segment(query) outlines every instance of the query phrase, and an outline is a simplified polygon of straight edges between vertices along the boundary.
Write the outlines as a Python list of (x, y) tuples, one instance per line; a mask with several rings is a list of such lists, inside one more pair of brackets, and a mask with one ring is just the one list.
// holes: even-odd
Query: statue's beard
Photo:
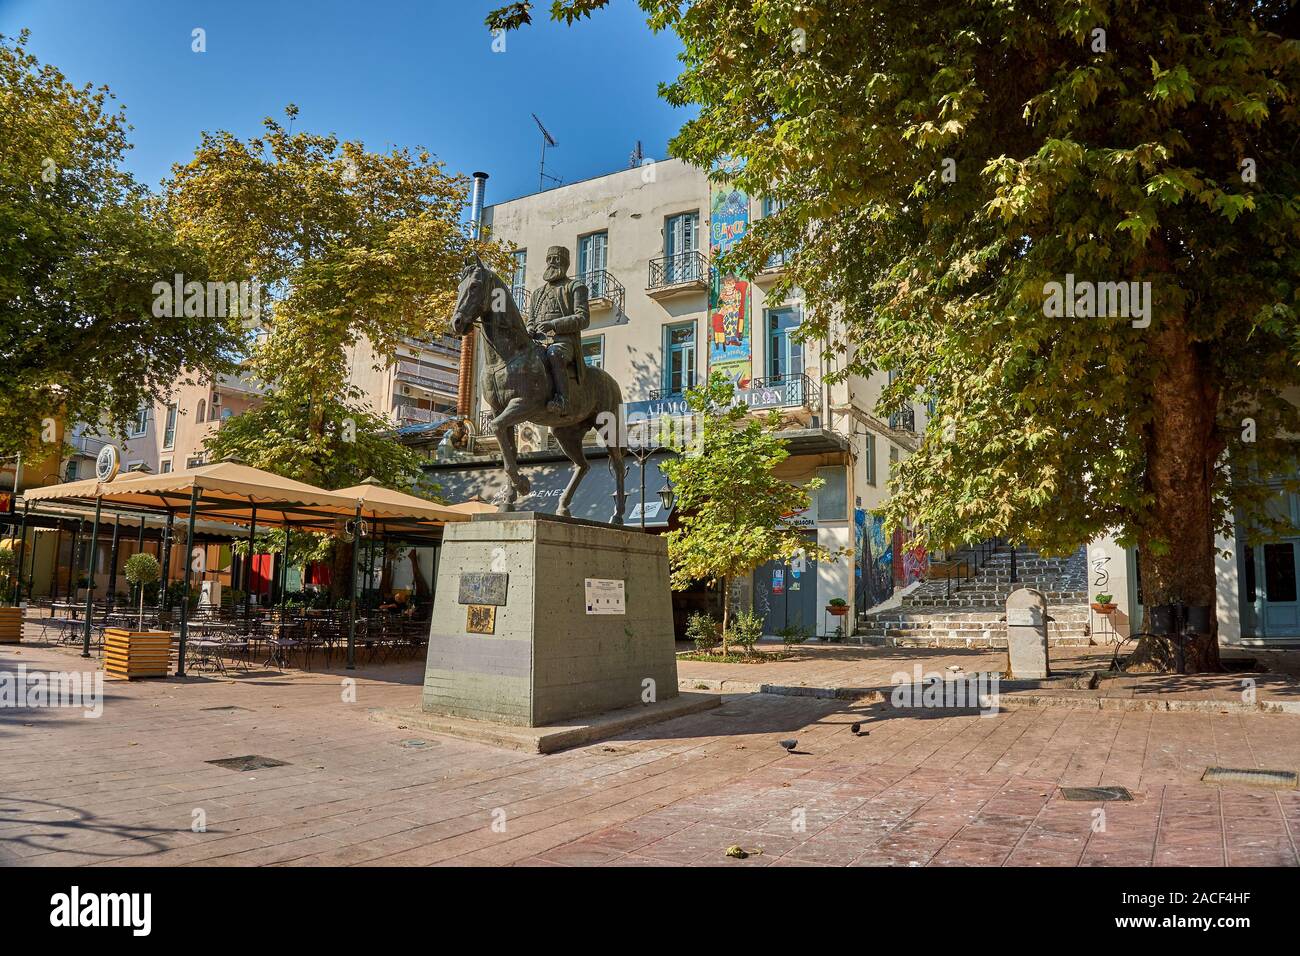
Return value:
[(544, 280), (549, 283), (554, 283), (566, 279), (566, 269), (562, 266), (548, 266), (544, 272)]

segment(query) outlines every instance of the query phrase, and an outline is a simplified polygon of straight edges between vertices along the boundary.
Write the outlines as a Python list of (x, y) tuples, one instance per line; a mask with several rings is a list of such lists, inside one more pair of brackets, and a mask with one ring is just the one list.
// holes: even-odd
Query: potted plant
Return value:
[(1091, 605), (1092, 609), (1101, 614), (1109, 614), (1116, 610), (1117, 606), (1112, 600), (1112, 595), (1104, 592), (1095, 595), (1094, 601)]
[(849, 609), (846, 601), (841, 598), (832, 598), (826, 606), (826, 610), (831, 614), (838, 617), (842, 617), (847, 615)]
[(144, 630), (143, 623), (145, 594), (148, 586), (158, 581), (161, 575), (160, 563), (152, 554), (141, 552), (131, 556), (124, 565), (125, 576), (130, 583), (137, 586), (140, 593), (137, 630), (131, 631), (124, 628), (108, 628), (105, 637), (104, 669), (107, 674), (128, 679), (166, 675), (170, 657), (172, 634), (166, 630)]
[(13, 600), (16, 590), (15, 582), (12, 576), (16, 565), (16, 555), (7, 541), (0, 541), (0, 643), (17, 643), (21, 640), (23, 608), (15, 605)]

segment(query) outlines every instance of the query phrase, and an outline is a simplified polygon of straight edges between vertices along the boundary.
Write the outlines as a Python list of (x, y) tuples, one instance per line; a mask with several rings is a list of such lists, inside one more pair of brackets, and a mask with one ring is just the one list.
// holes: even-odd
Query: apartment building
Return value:
[[(532, 291), (541, 285), (547, 247), (560, 245), (570, 250), (570, 274), (581, 278), (589, 290), (591, 322), (582, 339), (585, 362), (605, 368), (621, 385), (628, 412), (670, 414), (684, 406), (683, 392), (718, 370), (736, 382), (739, 397), (757, 412), (778, 411), (790, 454), (779, 475), (795, 483), (824, 479), (807, 512), (788, 519), (810, 539), (832, 551), (853, 550), (853, 556), (819, 564), (809, 559), (772, 563), (735, 585), (735, 596), (764, 612), (770, 633), (797, 624), (821, 635), (841, 623), (823, 611), (833, 597), (861, 606), (877, 603), (896, 578), (890, 544), (867, 512), (884, 501), (890, 466), (913, 449), (926, 414), (919, 404), (888, 422), (873, 411), (886, 377), (853, 377), (828, 385), (830, 375), (848, 359), (841, 346), (829, 349), (795, 335), (807, 315), (799, 293), (781, 302), (769, 296), (787, 258), (779, 255), (755, 276), (719, 275), (712, 265), (717, 254), (742, 237), (751, 221), (771, 211), (765, 199), (709, 183), (703, 171), (674, 159), (620, 171), (485, 207), (482, 221), (491, 236), (517, 246), (511, 285), (525, 316)], [(476, 394), (469, 453), (453, 454), (445, 443), (426, 469), (450, 500), (491, 499), (500, 489), (499, 465), (487, 404)], [(522, 507), (553, 511), (570, 471), (544, 428), (530, 425), (521, 427), (522, 459), (534, 490)], [(658, 494), (666, 484), (656, 464), (672, 452), (659, 451), (629, 465), (626, 523), (663, 531), (672, 521)], [(574, 502), (574, 516), (609, 520), (614, 483), (593, 432), (588, 441), (593, 464)], [(476, 355), (475, 383), (482, 380), (482, 349)]]
[(368, 340), (359, 341), (349, 352), (349, 384), (360, 388), (373, 411), (388, 418), (397, 426), (416, 426), (439, 422), (456, 413), (460, 352), (459, 338), (441, 337), (431, 341), (407, 339), (399, 347), (396, 356), (380, 356)]

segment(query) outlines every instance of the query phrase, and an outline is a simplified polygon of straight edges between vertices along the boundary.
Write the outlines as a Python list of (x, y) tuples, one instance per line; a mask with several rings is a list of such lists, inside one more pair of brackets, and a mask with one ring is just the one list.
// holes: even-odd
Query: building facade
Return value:
[[(750, 579), (733, 583), (735, 598), (764, 614), (769, 634), (793, 625), (817, 634), (852, 629), (851, 618), (836, 619), (823, 609), (835, 597), (860, 608), (876, 602), (896, 578), (891, 546), (867, 512), (883, 503), (891, 465), (913, 449), (926, 412), (919, 404), (889, 422), (873, 411), (887, 377), (849, 376), (831, 385), (832, 377), (850, 358), (841, 341), (831, 349), (796, 335), (807, 315), (799, 293), (778, 302), (769, 293), (786, 262), (778, 255), (756, 276), (720, 275), (712, 265), (718, 253), (740, 240), (751, 222), (769, 211), (764, 199), (712, 184), (701, 170), (674, 159), (624, 170), (485, 207), (482, 224), (491, 237), (515, 245), (512, 291), (525, 318), (532, 292), (542, 284), (547, 247), (562, 246), (570, 250), (570, 272), (588, 286), (591, 322), (582, 337), (584, 361), (604, 368), (620, 383), (628, 413), (667, 414), (683, 406), (682, 393), (717, 371), (729, 376), (755, 412), (778, 411), (790, 454), (778, 476), (797, 484), (822, 478), (808, 512), (788, 521), (830, 552), (853, 552), (834, 562), (783, 561), (760, 568)], [(466, 455), (441, 449), (427, 470), (452, 501), (475, 496), (489, 500), (500, 487), (490, 410), (479, 394), (471, 421), (476, 434)], [(552, 511), (570, 470), (543, 427), (521, 427), (522, 461), (534, 491), (522, 507)], [(629, 465), (626, 523), (662, 530), (671, 524), (658, 495), (665, 482), (654, 465), (666, 452)], [(587, 437), (593, 465), (575, 502), (574, 515), (609, 520), (612, 483), (594, 432)], [(482, 381), (482, 349), (478, 349), (474, 381)]]

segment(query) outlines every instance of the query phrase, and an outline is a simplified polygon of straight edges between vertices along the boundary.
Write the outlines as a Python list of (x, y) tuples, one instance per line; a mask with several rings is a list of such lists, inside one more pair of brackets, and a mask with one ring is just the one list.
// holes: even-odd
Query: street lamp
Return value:
[(658, 493), (665, 515), (672, 510), (675, 499), (675, 492), (669, 480), (665, 477), (665, 485), (660, 489)]

